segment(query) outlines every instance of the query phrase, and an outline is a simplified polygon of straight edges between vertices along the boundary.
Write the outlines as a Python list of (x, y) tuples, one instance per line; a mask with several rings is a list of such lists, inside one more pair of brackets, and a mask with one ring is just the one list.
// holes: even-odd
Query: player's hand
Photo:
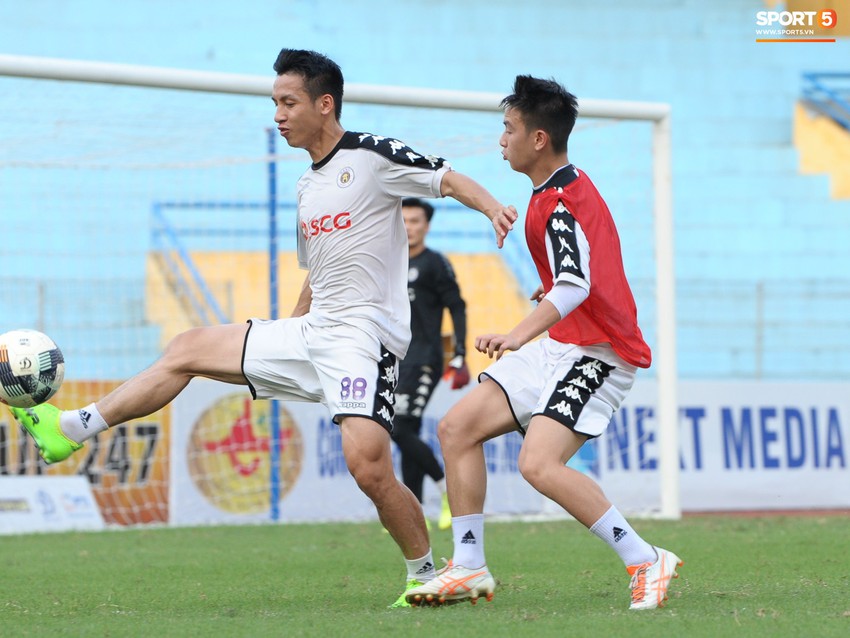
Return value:
[(530, 300), (538, 303), (542, 301), (545, 297), (544, 286), (540, 284), (533, 294), (530, 296)]
[(491, 219), (496, 234), (497, 248), (503, 248), (505, 238), (513, 227), (513, 223), (518, 219), (518, 213), (513, 205), (506, 207), (502, 206)]
[(449, 362), (443, 377), (449, 383), (452, 390), (456, 390), (465, 387), (470, 381), (470, 373), (464, 358), (462, 355), (457, 355)]
[(509, 335), (499, 334), (487, 334), (476, 337), (475, 346), (478, 351), (487, 354), (490, 359), (494, 358), (499, 359), (508, 351), (517, 351), (522, 345), (517, 339), (513, 338)]

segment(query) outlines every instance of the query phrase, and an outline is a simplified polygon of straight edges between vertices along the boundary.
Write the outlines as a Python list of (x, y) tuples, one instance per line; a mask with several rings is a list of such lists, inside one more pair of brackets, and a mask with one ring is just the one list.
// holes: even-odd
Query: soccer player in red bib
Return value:
[(449, 411), (438, 427), (445, 464), (454, 542), (453, 561), (434, 579), (406, 593), (409, 602), (418, 605), (494, 596), (495, 582), (485, 562), (483, 510), (486, 490), (486, 470), (483, 443), (518, 428), (524, 438), (518, 461), (521, 474), (534, 488), (561, 506), (619, 554), (631, 578), (631, 609), (650, 609), (663, 605), (669, 583), (681, 561), (675, 554), (644, 541), (590, 477), (565, 465), (587, 440), (601, 435), (633, 384), (637, 369), (650, 367), (651, 354), (638, 326), (636, 306), (624, 272), (617, 230), (607, 206), (588, 176), (567, 160), (567, 143), (578, 114), (576, 98), (554, 81), (518, 75), (513, 93), (504, 99), (504, 131), (500, 139), (503, 155), (513, 169), (528, 176), (534, 186), (526, 217), (526, 240), (542, 283), (532, 297), (539, 305), (507, 334), (488, 334), (476, 337), (475, 348), (497, 360), (481, 374), (481, 383)]

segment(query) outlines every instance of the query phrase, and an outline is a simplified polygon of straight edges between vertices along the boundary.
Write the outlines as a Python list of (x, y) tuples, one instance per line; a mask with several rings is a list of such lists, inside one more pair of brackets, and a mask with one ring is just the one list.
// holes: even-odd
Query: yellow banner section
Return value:
[[(0, 476), (43, 475), (83, 475), (89, 480), (106, 524), (130, 525), (168, 521), (169, 439), (170, 421), (169, 410), (165, 409), (148, 417), (117, 425), (86, 442), (85, 447), (63, 462), (48, 466), (38, 456), (34, 444), (7, 410), (0, 411)], [(118, 386), (120, 382), (88, 381), (69, 381), (65, 382), (51, 403), (63, 409), (77, 409), (96, 401)]]

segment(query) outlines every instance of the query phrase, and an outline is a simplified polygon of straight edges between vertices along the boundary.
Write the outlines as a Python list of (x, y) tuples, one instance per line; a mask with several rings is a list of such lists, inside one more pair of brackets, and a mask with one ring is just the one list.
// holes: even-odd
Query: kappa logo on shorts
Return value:
[(394, 406), (396, 413), (400, 415), (404, 415), (408, 414), (410, 402), (409, 399), (410, 395), (406, 393), (402, 394), (397, 393), (394, 397)]
[(615, 367), (600, 360), (585, 356), (574, 365), (563, 379), (558, 383), (543, 412), (544, 415), (554, 419), (570, 428), (574, 429), (583, 408), (592, 395), (602, 384)]
[(378, 387), (375, 394), (373, 418), (391, 432), (393, 427), (395, 392), (397, 381), (397, 359), (394, 354), (382, 347), (381, 352), (381, 359), (378, 363)]

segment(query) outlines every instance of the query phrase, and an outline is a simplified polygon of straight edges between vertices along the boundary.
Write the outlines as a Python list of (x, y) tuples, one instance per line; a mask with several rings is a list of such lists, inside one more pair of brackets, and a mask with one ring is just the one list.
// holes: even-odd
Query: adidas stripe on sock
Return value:
[(616, 507), (613, 506), (595, 523), (590, 527), (590, 531), (607, 543), (610, 547), (616, 551), (626, 566), (636, 565), (656, 561), (656, 553), (652, 546), (638, 535)]
[(108, 425), (104, 420), (97, 409), (96, 405), (93, 403), (79, 410), (62, 411), (60, 417), (60, 427), (65, 436), (77, 443), (81, 443), (86, 440), (93, 437), (100, 432), (107, 429)]
[(484, 513), (461, 516), (452, 518), (454, 549), (452, 560), (455, 565), (460, 565), (472, 569), (484, 566), (486, 562), (484, 552)]
[(422, 557), (417, 559), (405, 560), (407, 568), (407, 580), (414, 579), (424, 583), (434, 578), (435, 574), (434, 564), (432, 556), (432, 551), (429, 549), (428, 553)]

